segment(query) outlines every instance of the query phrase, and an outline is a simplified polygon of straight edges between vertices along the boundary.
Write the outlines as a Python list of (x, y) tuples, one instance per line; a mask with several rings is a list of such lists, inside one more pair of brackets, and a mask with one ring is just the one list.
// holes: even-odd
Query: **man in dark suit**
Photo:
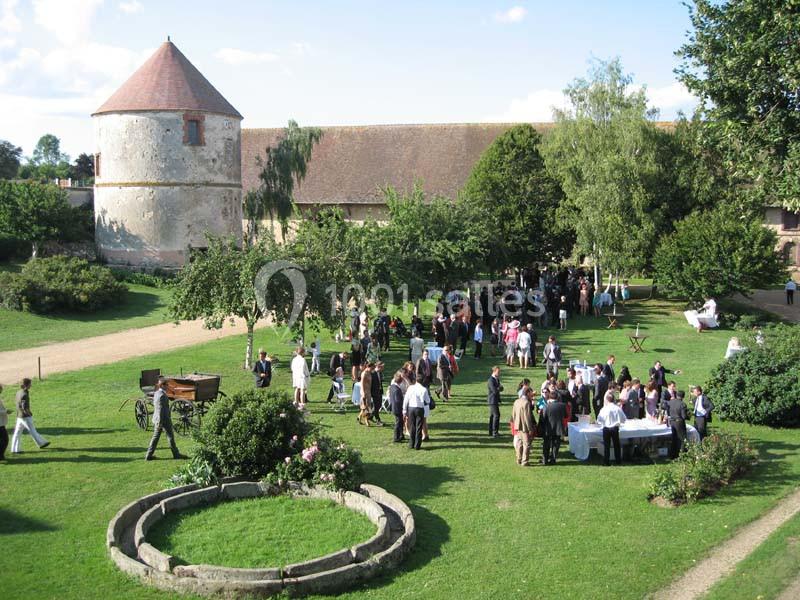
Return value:
[(405, 441), (403, 434), (403, 406), (404, 396), (403, 391), (400, 385), (403, 381), (402, 371), (395, 374), (394, 379), (389, 389), (389, 396), (391, 411), (395, 418), (393, 442), (400, 443)]
[(499, 380), (500, 370), (499, 366), (494, 366), (490, 377), (487, 384), (488, 393), (487, 402), (489, 409), (489, 430), (488, 432), (491, 437), (499, 437), (500, 412), (499, 408), (500, 400), (500, 394), (504, 389)]
[(260, 348), (259, 353), (259, 359), (254, 366), (253, 371), (255, 378), (255, 388), (267, 388), (271, 385), (272, 369), (271, 361), (267, 360), (267, 352)]
[(602, 368), (604, 374), (609, 382), (611, 381), (615, 381), (615, 373), (613, 367), (615, 363), (615, 355), (609, 355), (606, 363)]
[(417, 381), (427, 389), (429, 389), (433, 378), (433, 365), (429, 358), (429, 353), (427, 349), (422, 351), (422, 355), (415, 366), (416, 375)]
[(701, 441), (707, 436), (707, 423), (711, 422), (712, 418), (712, 413), (714, 406), (710, 399), (704, 394), (701, 386), (695, 386), (692, 390), (692, 394), (694, 401), (693, 414), (694, 412), (694, 423), (700, 437)]
[(665, 412), (669, 412), (669, 403), (676, 398), (677, 394), (676, 388), (676, 384), (674, 381), (670, 381), (663, 390), (660, 397), (660, 401), (661, 407)]
[(450, 350), (451, 346), (446, 345), (438, 359), (437, 366), (437, 377), (441, 383), (441, 390), (436, 391), (437, 395), (445, 402), (450, 398), (450, 389), (452, 382), (452, 367), (450, 361)]
[(664, 368), (660, 361), (655, 361), (654, 366), (649, 369), (649, 375), (650, 379), (655, 385), (660, 397), (662, 395), (663, 387), (667, 385), (666, 380), (666, 373), (675, 374), (680, 374), (681, 370), (670, 370)]
[(371, 387), (371, 397), (373, 401), (373, 413), (372, 418), (375, 425), (383, 427), (383, 424), (380, 418), (380, 412), (382, 405), (384, 390), (382, 380), (382, 376), (384, 368), (384, 362), (377, 362), (372, 374)]
[(603, 370), (603, 366), (598, 363), (595, 365), (594, 370), (596, 377), (593, 396), (593, 406), (595, 413), (595, 417), (597, 417), (604, 404), (604, 397), (609, 387), (609, 380), (606, 376)]
[(669, 421), (672, 434), (672, 438), (670, 450), (670, 457), (674, 459), (678, 457), (684, 446), (687, 434), (686, 424), (687, 412), (684, 400), (685, 396), (685, 392), (679, 390), (669, 402)]
[(566, 405), (556, 393), (552, 398), (548, 400), (541, 420), (544, 426), (543, 443), (543, 465), (555, 464), (560, 446), (562, 437), (565, 433), (564, 428), (564, 421), (567, 416)]

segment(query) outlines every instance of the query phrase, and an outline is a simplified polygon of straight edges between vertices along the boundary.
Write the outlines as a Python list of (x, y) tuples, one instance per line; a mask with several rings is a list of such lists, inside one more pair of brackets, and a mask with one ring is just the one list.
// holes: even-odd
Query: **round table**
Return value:
[(612, 313), (603, 313), (608, 318), (609, 322), (607, 329), (618, 328), (619, 326), (617, 319), (624, 317), (624, 313), (610, 312)]

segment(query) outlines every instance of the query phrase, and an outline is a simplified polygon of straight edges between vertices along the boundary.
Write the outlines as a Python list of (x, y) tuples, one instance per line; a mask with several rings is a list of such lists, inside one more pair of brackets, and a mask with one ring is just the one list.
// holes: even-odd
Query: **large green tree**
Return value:
[(567, 110), (555, 110), (556, 126), (545, 140), (542, 150), (548, 169), (560, 182), (565, 195), (559, 216), (575, 228), (577, 249), (611, 272), (630, 274), (648, 266), (658, 238), (664, 231), (669, 198), (664, 194), (664, 182), (667, 176), (661, 159), (665, 133), (658, 129), (653, 121), (658, 112), (648, 109), (645, 89), (632, 89), (632, 77), (624, 73), (619, 59), (608, 62), (597, 61), (587, 77), (576, 79), (565, 91), (572, 105)]
[(800, 210), (800, 54), (800, 4), (795, 0), (729, 0), (722, 3), (711, 0), (694, 0), (689, 7), (693, 30), (689, 32), (688, 41), (676, 52), (683, 60), (677, 71), (678, 77), (701, 100), (700, 111), (703, 117), (705, 143), (720, 153), (731, 178), (741, 186), (739, 207), (756, 212), (766, 203), (779, 202), (789, 209)]
[(720, 298), (739, 292), (744, 294), (782, 281), (785, 276), (784, 262), (775, 249), (777, 239), (774, 231), (764, 226), (759, 218), (744, 215), (733, 206), (723, 204), (711, 210), (695, 212), (676, 224), (674, 233), (664, 238), (657, 249), (654, 259), (655, 272), (662, 289), (667, 295), (687, 300), (693, 304), (699, 304), (707, 297)]
[(557, 217), (556, 211), (563, 197), (560, 185), (547, 171), (540, 152), (541, 136), (530, 124), (513, 126), (496, 139), (483, 154), (473, 169), (463, 189), (464, 218), (486, 229), (491, 241), (487, 246), (486, 264), (493, 273), (500, 273), (510, 268), (518, 270), (539, 262), (558, 262), (571, 252), (574, 240), (571, 226)]
[(20, 166), (20, 160), (22, 153), (22, 149), (5, 140), (0, 140), (0, 179), (12, 179), (16, 177)]
[(282, 238), (286, 238), (288, 223), (295, 209), (293, 196), (295, 185), (300, 185), (305, 176), (314, 145), (322, 138), (322, 132), (319, 128), (309, 127), (301, 127), (291, 119), (282, 136), (275, 145), (265, 148), (265, 158), (257, 157), (257, 162), (261, 170), (259, 174), (261, 185), (258, 190), (245, 196), (244, 203), (244, 211), (248, 224), (247, 238), (251, 243), (257, 237), (259, 223), (268, 216), (273, 223), (276, 219), (281, 227)]
[(75, 228), (81, 227), (77, 222), (79, 215), (70, 205), (65, 191), (55, 186), (29, 182), (16, 183), (0, 180), (0, 232), (8, 237), (31, 242), (33, 259), (37, 257), (40, 244), (45, 241), (70, 238), (74, 233)]
[(171, 306), (171, 316), (177, 320), (186, 319), (203, 319), (207, 328), (220, 329), (226, 320), (236, 317), (243, 319), (247, 328), (247, 340), (244, 364), (246, 368), (250, 368), (252, 360), (254, 329), (258, 321), (265, 316), (257, 299), (254, 283), (257, 273), (268, 262), (277, 258), (273, 247), (264, 242), (242, 248), (232, 239), (219, 238), (208, 236), (208, 247), (202, 251), (195, 251), (179, 275)]

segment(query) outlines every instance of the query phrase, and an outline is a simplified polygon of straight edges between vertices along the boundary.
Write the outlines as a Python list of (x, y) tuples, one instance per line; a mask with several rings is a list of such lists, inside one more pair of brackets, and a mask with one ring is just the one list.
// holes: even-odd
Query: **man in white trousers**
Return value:
[(50, 443), (39, 434), (36, 429), (33, 422), (33, 416), (30, 409), (29, 391), (32, 381), (28, 378), (24, 378), (21, 383), (21, 389), (17, 392), (16, 397), (17, 418), (12, 443), (12, 453), (21, 453), (21, 437), (23, 430), (26, 430), (31, 436), (40, 449), (46, 448)]

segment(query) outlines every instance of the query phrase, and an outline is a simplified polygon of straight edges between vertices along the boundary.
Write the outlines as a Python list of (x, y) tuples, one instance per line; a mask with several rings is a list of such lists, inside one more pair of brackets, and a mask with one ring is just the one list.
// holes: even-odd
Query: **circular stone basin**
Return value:
[(331, 500), (317, 499), (296, 499), (286, 496), (276, 496), (228, 501), (209, 506), (200, 506), (170, 513), (153, 525), (147, 536), (149, 542), (161, 551), (174, 557), (177, 564), (206, 564), (244, 568), (262, 568), (301, 562), (364, 542), (376, 534), (376, 526), (363, 514), (355, 512)]

